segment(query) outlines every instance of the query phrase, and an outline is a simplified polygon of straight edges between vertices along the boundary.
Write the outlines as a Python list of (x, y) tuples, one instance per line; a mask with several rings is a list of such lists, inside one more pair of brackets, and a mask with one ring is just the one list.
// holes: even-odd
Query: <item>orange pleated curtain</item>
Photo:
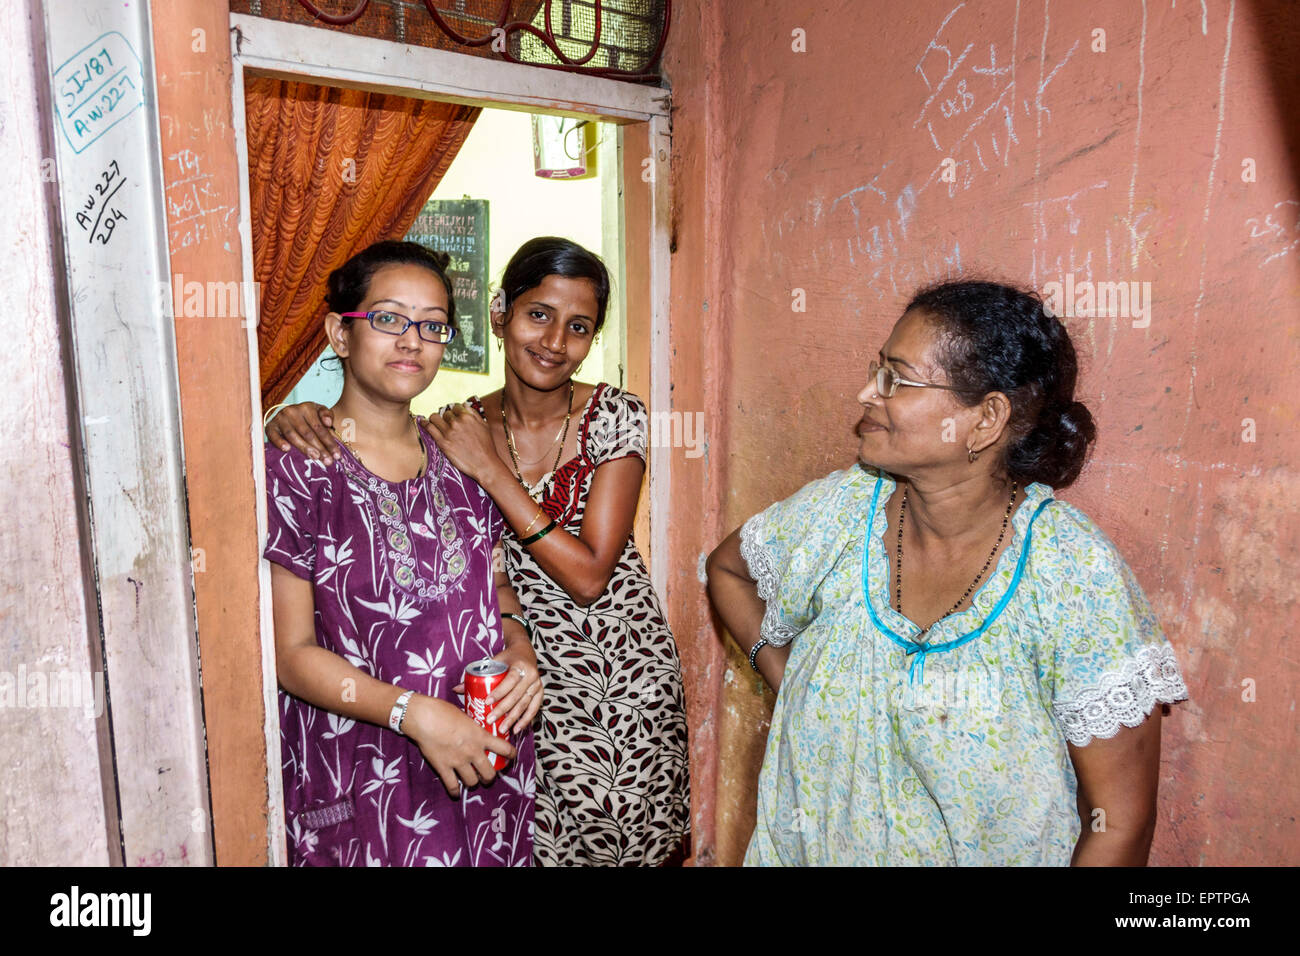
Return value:
[(282, 401), (327, 345), (323, 324), (328, 274), (374, 241), (403, 237), (453, 160), (479, 114), (480, 108), (261, 77), (249, 77), (245, 86), (249, 152), (251, 215), (255, 279), (261, 284), (258, 334), (263, 408)]

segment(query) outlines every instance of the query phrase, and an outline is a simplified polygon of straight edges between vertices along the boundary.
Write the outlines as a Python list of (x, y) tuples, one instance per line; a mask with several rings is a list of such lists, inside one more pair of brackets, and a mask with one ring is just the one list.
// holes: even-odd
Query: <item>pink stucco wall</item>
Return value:
[[(677, 4), (667, 62), (674, 98), (674, 406), (709, 416), (707, 465), (675, 483), (675, 494), (701, 495), (713, 516), (673, 530), (669, 612), (687, 659), (694, 753), (697, 862), (736, 863), (753, 826), (753, 791), (772, 702), (711, 617), (695, 572), (699, 555), (752, 513), (852, 459), (863, 371), (916, 284), (960, 271), (990, 273), (1039, 287), (1063, 279), (1150, 283), (1149, 317), (1065, 318), (1082, 358), (1082, 395), (1098, 421), (1101, 440), (1081, 481), (1063, 495), (1095, 518), (1128, 557), (1178, 652), (1192, 697), (1165, 721), (1160, 816), (1151, 862), (1170, 865), (1275, 864), (1300, 861), (1293, 795), (1299, 790), (1294, 689), (1300, 661), (1287, 643), (1298, 627), (1293, 567), (1297, 544), (1300, 264), (1300, 17), (1286, 0), (1102, 0), (1089, 4), (1043, 0), (928, 0), (821, 4), (703, 1)], [(791, 311), (797, 289), (806, 296), (806, 312)], [(957, 182), (942, 179), (947, 158)]]

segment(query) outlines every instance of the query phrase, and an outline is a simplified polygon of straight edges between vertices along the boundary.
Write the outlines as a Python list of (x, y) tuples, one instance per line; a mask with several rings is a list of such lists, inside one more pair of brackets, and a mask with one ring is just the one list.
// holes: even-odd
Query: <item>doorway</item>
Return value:
[[(239, 213), (244, 282), (254, 287), (244, 92), (245, 73), (482, 107), (492, 123), (507, 128), (521, 115), (556, 116), (595, 123), (594, 158), (601, 173), (599, 243), (590, 246), (607, 258), (616, 288), (610, 304), (617, 309), (603, 342), (599, 366), (586, 369), (583, 379), (609, 381), (641, 396), (652, 410), (668, 408), (669, 107), (667, 94), (659, 89), (517, 65), (232, 14), (232, 112), (238, 158), (241, 206)], [(285, 845), (269, 570), (264, 560), (260, 567), (261, 707), (266, 753), (267, 860), (282, 866)], [(667, 571), (656, 555), (666, 555), (666, 514), (670, 491), (670, 458), (652, 447), (634, 531), (657, 589), (663, 594)], [(265, 484), (260, 443), (261, 388), (258, 374), (256, 321), (248, 321), (249, 385), (254, 413), (253, 456), (259, 535), (266, 535)], [(208, 700), (205, 704), (208, 741), (216, 741), (231, 723), (250, 719), (249, 701)], [(454, 401), (493, 390), (489, 371), (438, 375)], [(506, 261), (497, 253), (490, 268), (494, 280)], [(214, 766), (212, 784), (214, 795), (223, 785)], [(428, 394), (427, 403), (441, 403), (441, 393)], [(564, 229), (545, 229), (542, 233), (570, 234)], [(463, 189), (453, 178), (448, 190)]]

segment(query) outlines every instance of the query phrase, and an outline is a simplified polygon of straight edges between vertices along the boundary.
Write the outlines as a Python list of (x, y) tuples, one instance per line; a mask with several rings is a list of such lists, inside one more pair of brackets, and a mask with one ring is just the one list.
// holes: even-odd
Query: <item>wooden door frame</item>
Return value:
[[(637, 183), (645, 183), (645, 196), (625, 202), (627, 246), (649, 265), (643, 275), (635, 263), (627, 276), (625, 310), (630, 340), (649, 344), (649, 367), (643, 375), (629, 374), (629, 388), (647, 395), (650, 409), (667, 411), (671, 407), (669, 327), (670, 167), (670, 93), (658, 88), (574, 74), (233, 13), (230, 17), (232, 63), (232, 119), (239, 169), (239, 232), (242, 250), (244, 288), (254, 288), (244, 91), (245, 70), (286, 79), (495, 108), (597, 118), (618, 124), (624, 194)], [(258, 573), (265, 737), (267, 750), (268, 862), (284, 865), (285, 841), (269, 566), (263, 559)], [(666, 519), (671, 493), (671, 449), (650, 449), (648, 457), (649, 554), (652, 581), (660, 595), (666, 594), (668, 544)], [(254, 412), (251, 435), (259, 543), (265, 543), (267, 526), (256, 315), (248, 320), (249, 389)]]

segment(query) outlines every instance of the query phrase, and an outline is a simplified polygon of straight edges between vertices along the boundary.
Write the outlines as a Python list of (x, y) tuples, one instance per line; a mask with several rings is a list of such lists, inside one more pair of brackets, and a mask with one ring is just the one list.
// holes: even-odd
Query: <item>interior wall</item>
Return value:
[(107, 747), (105, 689), (98, 630), (78, 503), (83, 498), (70, 419), (76, 412), (65, 367), (66, 329), (61, 319), (62, 246), (56, 241), (59, 185), (48, 124), (42, 119), (49, 107), (49, 67), (43, 52), (42, 14), (37, 0), (20, 0), (0, 7), (0, 28), (8, 53), (0, 67), (7, 98), (0, 127), (0, 151), (12, 161), (7, 199), (10, 223), (0, 261), (0, 282), (14, 299), (0, 316), (0, 327), (9, 350), (6, 414), (0, 417), (0, 439), (7, 450), (0, 468), (0, 508), (7, 517), (0, 529), (0, 699), (0, 866), (101, 866), (121, 861), (116, 801), (112, 784), (112, 756)]
[(1081, 356), (1081, 395), (1097, 419), (1100, 439), (1083, 479), (1063, 494), (1105, 528), (1132, 565), (1178, 654), (1192, 698), (1165, 720), (1154, 865), (1280, 864), (1300, 859), (1300, 833), (1277, 799), (1299, 785), (1294, 704), (1297, 663), (1283, 642), (1300, 620), (1287, 570), (1300, 542), (1294, 506), (1300, 487), (1295, 438), (1300, 229), (1295, 142), (1300, 26), (1291, 3), (1233, 0), (1066, 3), (1037, 0), (804, 5), (753, 0), (738, 17), (720, 0), (676, 4), (666, 61), (674, 99), (674, 395), (710, 415), (710, 452), (705, 480), (673, 497), (692, 514), (673, 537), (673, 627), (697, 642), (689, 651), (698, 859), (737, 864), (753, 827), (755, 786), (773, 700), (714, 622), (686, 569), (751, 514), (854, 458), (858, 393), (869, 361), (918, 284), (959, 273), (992, 274), (1042, 289), (1055, 280), (1149, 283), (1149, 314), (1064, 318)]
[[(743, 659), (733, 643), (721, 641), (705, 594), (703, 564), (709, 550), (726, 535), (723, 506), (732, 493), (727, 489), (728, 441), (733, 422), (726, 393), (727, 340), (732, 317), (723, 304), (724, 283), (741, 237), (730, 232), (737, 197), (723, 197), (725, 164), (719, 161), (731, 147), (714, 77), (722, 58), (722, 5), (706, 3), (674, 4), (672, 28), (665, 53), (665, 70), (672, 85), (673, 113), (671, 156), (670, 294), (671, 411), (703, 416), (705, 439), (703, 456), (674, 458), (668, 536), (666, 614), (681, 652), (691, 754), (692, 863), (703, 866), (735, 862), (728, 852), (727, 836), (746, 825), (732, 820), (732, 805), (744, 806), (730, 782), (738, 772), (744, 780), (753, 762), (727, 743), (737, 714), (749, 712), (756, 722), (767, 705), (755, 687), (749, 695), (723, 692), (747, 677), (736, 664)], [(761, 756), (762, 737), (753, 734), (754, 745)]]

